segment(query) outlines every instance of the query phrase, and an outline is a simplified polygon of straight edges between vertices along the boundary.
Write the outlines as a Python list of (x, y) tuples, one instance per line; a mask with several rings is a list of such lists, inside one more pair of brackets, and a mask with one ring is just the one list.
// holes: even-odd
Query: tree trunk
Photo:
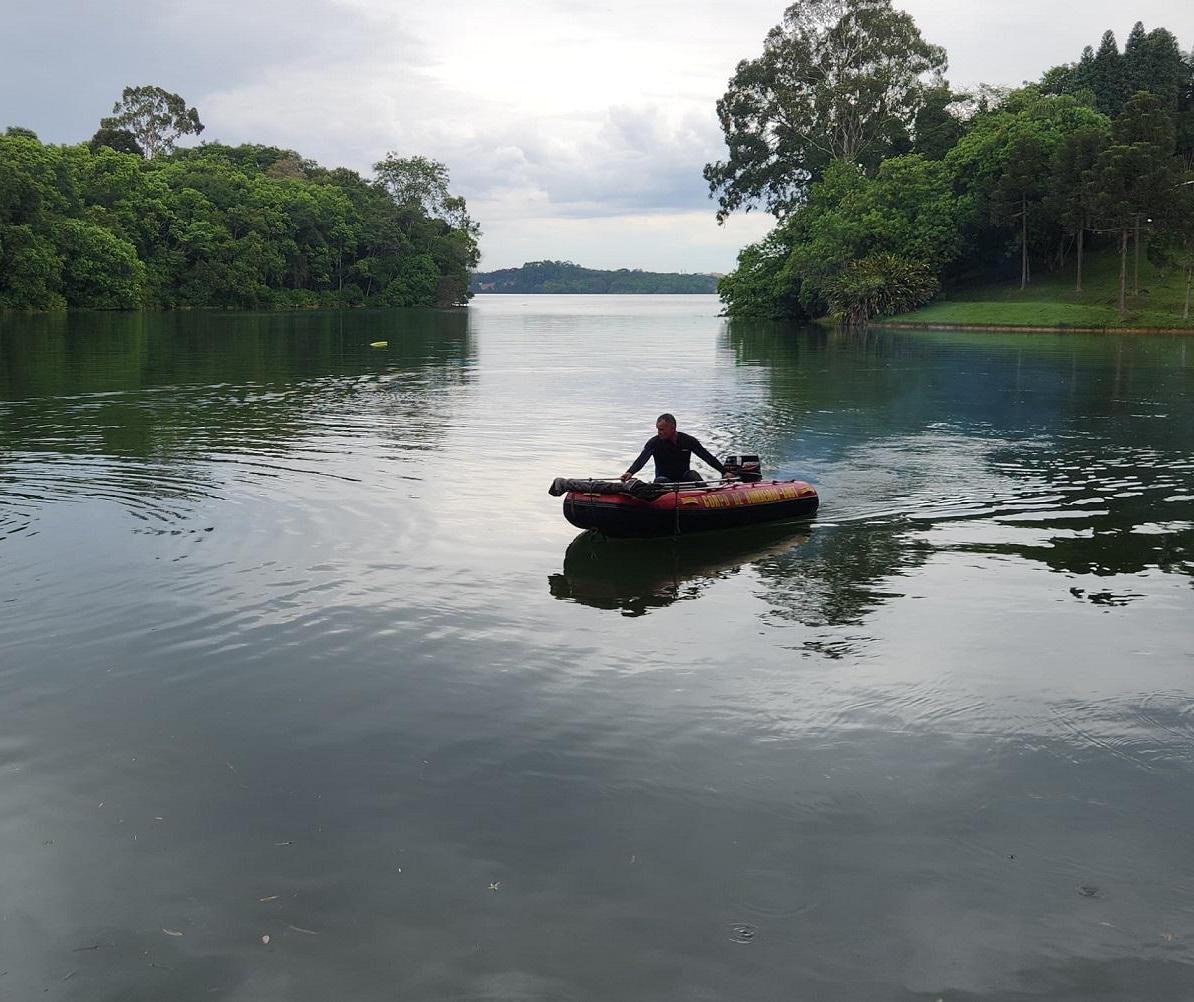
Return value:
[(1083, 292), (1082, 285), (1083, 247), (1084, 243), (1084, 227), (1079, 229), (1077, 240), (1077, 272), (1076, 287), (1075, 291), (1079, 293)]
[(1191, 287), (1194, 276), (1194, 266), (1187, 265), (1186, 270), (1185, 297), (1183, 317), (1183, 321), (1188, 321), (1190, 317)]
[(1021, 290), (1025, 288), (1028, 281), (1027, 235), (1027, 221), (1026, 196), (1022, 195), (1022, 257)]
[(1139, 296), (1139, 274), (1140, 252), (1140, 213), (1135, 214), (1134, 229), (1134, 262), (1133, 285), (1133, 296)]
[(1120, 269), (1119, 292), (1118, 310), (1121, 320), (1124, 316), (1126, 311), (1125, 299), (1126, 279), (1126, 255), (1128, 236), (1128, 230), (1126, 227), (1121, 230), (1121, 247), (1120, 254), (1121, 258)]

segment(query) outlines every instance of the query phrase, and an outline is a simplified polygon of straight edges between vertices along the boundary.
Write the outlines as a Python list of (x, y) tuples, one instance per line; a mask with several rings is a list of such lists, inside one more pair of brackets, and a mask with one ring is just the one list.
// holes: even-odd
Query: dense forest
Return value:
[(1040, 272), (1073, 266), (1080, 291), (1083, 259), (1094, 245), (1120, 255), (1119, 312), (1123, 316), (1128, 288), (1137, 289), (1140, 254), (1184, 275), (1187, 298), (1194, 269), (1194, 54), (1184, 54), (1172, 32), (1136, 24), (1121, 50), (1110, 30), (1075, 62), (1051, 68), (1036, 83), (1012, 90), (983, 87), (972, 93), (953, 92), (945, 78), (946, 52), (924, 40), (912, 19), (885, 0), (834, 0), (820, 5), (794, 4), (766, 38), (762, 56), (740, 62), (717, 108), (728, 156), (704, 169), (721, 222), (731, 213), (765, 207), (779, 222), (765, 239), (741, 250), (736, 269), (718, 284), (730, 314), (806, 319), (829, 316), (849, 325), (911, 309), (958, 284), (999, 275), (1025, 286)]
[(259, 145), (175, 147), (178, 137), (203, 131), (197, 111), (158, 87), (128, 88), (89, 142), (72, 145), (43, 145), (32, 130), (11, 126), (0, 138), (0, 307), (46, 310), (76, 307), (105, 309), (349, 305), (454, 305), (468, 300), (468, 273), (477, 264), (479, 228), (468, 216), (464, 200), (450, 193), (445, 165), (424, 158), (389, 156), (375, 165), (373, 179), (344, 168), (325, 168), (291, 150)]
[(707, 274), (661, 273), (625, 269), (603, 270), (585, 268), (568, 261), (536, 261), (526, 263), (520, 267), (475, 274), (470, 284), (471, 292), (536, 294), (540, 293), (575, 294), (595, 293), (606, 294), (710, 294), (716, 291), (717, 276)]

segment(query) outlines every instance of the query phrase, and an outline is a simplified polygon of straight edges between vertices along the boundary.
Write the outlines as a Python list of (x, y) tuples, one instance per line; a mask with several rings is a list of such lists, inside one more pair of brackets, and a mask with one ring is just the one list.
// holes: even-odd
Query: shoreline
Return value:
[(985, 323), (961, 323), (890, 321), (875, 322), (872, 326), (884, 328), (919, 330), (963, 330), (1005, 332), (1097, 333), (1177, 334), (1194, 335), (1194, 325), (1182, 327), (1124, 326), (1028, 325)]

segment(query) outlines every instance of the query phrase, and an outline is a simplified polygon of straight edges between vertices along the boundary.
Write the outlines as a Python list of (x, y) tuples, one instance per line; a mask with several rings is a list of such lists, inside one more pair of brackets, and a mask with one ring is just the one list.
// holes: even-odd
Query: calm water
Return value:
[[(1194, 340), (1176, 338), (875, 332), (862, 337), (725, 323), (707, 297), (482, 297), (465, 313), (3, 317), (0, 339), (0, 998), (89, 1000), (757, 1000), (1194, 999), (1194, 592)], [(579, 540), (545, 490), (552, 477), (624, 470), (665, 408), (716, 451), (758, 451), (771, 474), (816, 482), (824, 503), (815, 524), (672, 542)]]

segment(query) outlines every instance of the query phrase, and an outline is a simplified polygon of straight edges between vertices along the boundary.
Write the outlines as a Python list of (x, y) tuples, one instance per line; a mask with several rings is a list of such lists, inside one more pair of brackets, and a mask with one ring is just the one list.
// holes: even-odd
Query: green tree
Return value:
[(1150, 243), (1149, 255), (1161, 265), (1179, 268), (1184, 276), (1185, 295), (1182, 319), (1188, 321), (1191, 315), (1191, 288), (1194, 283), (1194, 172), (1187, 171), (1175, 184), (1171, 191), (1158, 239)]
[(1025, 131), (1014, 137), (1008, 146), (1006, 159), (993, 194), (992, 205), (993, 218), (998, 222), (1019, 220), (1021, 259), (1020, 289), (1024, 289), (1030, 280), (1029, 247), (1029, 212), (1043, 197), (1047, 180), (1051, 153), (1048, 138), (1037, 131)]
[(1104, 150), (1091, 173), (1092, 206), (1103, 227), (1119, 233), (1120, 273), (1118, 307), (1122, 317), (1126, 311), (1127, 246), (1130, 233), (1142, 215), (1171, 195), (1173, 184), (1173, 162), (1162, 157), (1154, 144), (1144, 142), (1129, 144), (1114, 144)]
[(790, 226), (782, 222), (762, 240), (748, 245), (739, 252), (735, 269), (718, 280), (717, 291), (729, 314), (738, 317), (805, 320), (809, 319), (800, 302), (799, 277), (792, 275), (787, 266), (793, 247)]
[(67, 305), (103, 309), (134, 309), (143, 305), (145, 270), (132, 245), (103, 228), (77, 219), (63, 220), (56, 233), (63, 262), (62, 289)]
[(60, 290), (61, 286), (62, 259), (49, 237), (39, 233), (29, 224), (0, 226), (0, 307), (40, 310), (59, 309), (66, 305)]
[(145, 155), (132, 132), (127, 129), (108, 126), (101, 126), (89, 141), (88, 146), (94, 152), (105, 147), (122, 153), (133, 154), (140, 157)]
[(1194, 49), (1182, 59), (1179, 89), (1178, 104), (1175, 119), (1178, 153), (1182, 158), (1187, 169), (1194, 169)]
[(400, 157), (391, 151), (386, 158), (373, 165), (378, 181), (400, 207), (417, 209), (427, 216), (443, 220), (455, 228), (470, 230), (475, 226), (468, 216), (464, 199), (450, 194), (448, 168), (442, 163), (422, 156)]
[(948, 85), (943, 82), (925, 89), (923, 102), (916, 114), (913, 125), (913, 152), (921, 153), (929, 159), (941, 160), (958, 141), (965, 132), (964, 123), (955, 110), (965, 99), (965, 95), (955, 94)]
[(1082, 293), (1085, 233), (1091, 226), (1092, 198), (1090, 175), (1102, 151), (1108, 143), (1108, 129), (1102, 125), (1086, 125), (1078, 128), (1066, 135), (1055, 153), (1048, 198), (1051, 210), (1066, 232), (1076, 238), (1076, 276), (1075, 291)]
[[(1023, 278), (1025, 247), (1029, 255), (1060, 245), (1062, 222), (1037, 210), (1045, 206), (1037, 201), (1048, 181), (1049, 165), (1066, 136), (1082, 128), (1108, 129), (1108, 119), (1075, 96), (1042, 94), (1037, 87), (1026, 87), (1010, 94), (999, 106), (975, 117), (967, 133), (948, 154), (945, 161), (958, 194), (965, 246), (962, 256), (964, 265), (977, 271), (1000, 267), (1009, 254), (1009, 226), (1020, 230), (1015, 244), (1020, 251)], [(1032, 165), (1038, 172), (1035, 185), (1015, 163), (1017, 145), (1026, 141), (1042, 154), (1032, 158)], [(1031, 192), (1032, 204), (1024, 206), (1007, 205), (1012, 181), (1025, 185), (1026, 202)], [(1017, 213), (1018, 207), (1030, 210), (1027, 220)]]
[(1151, 93), (1143, 91), (1134, 94), (1112, 125), (1113, 142), (1126, 146), (1148, 144), (1158, 161), (1149, 173), (1140, 179), (1140, 190), (1149, 194), (1142, 195), (1133, 218), (1134, 246), (1133, 295), (1139, 294), (1139, 267), (1141, 248), (1141, 222), (1147, 213), (1163, 210), (1175, 165), (1169, 162), (1175, 151), (1175, 133), (1173, 121), (1159, 97)]
[(1110, 117), (1118, 115), (1127, 96), (1124, 75), (1123, 59), (1121, 55), (1113, 31), (1107, 30), (1104, 34), (1092, 61), (1090, 87), (1093, 92), (1097, 108)]
[(894, 9), (890, 0), (802, 0), (786, 9), (783, 21), (768, 33), (761, 57), (740, 62), (724, 96), (716, 104), (729, 158), (703, 168), (712, 195), (718, 199), (717, 219), (723, 222), (732, 211), (762, 203), (767, 210), (781, 215), (795, 208), (811, 184), (834, 159), (855, 162), (874, 169), (888, 151), (907, 140), (930, 85), (937, 85), (946, 65), (945, 51), (924, 41), (911, 16)]
[(204, 129), (195, 107), (188, 108), (182, 97), (153, 85), (125, 87), (120, 100), (114, 104), (112, 115), (101, 120), (99, 129), (122, 130), (130, 134), (147, 159), (172, 152), (180, 136), (201, 133)]

